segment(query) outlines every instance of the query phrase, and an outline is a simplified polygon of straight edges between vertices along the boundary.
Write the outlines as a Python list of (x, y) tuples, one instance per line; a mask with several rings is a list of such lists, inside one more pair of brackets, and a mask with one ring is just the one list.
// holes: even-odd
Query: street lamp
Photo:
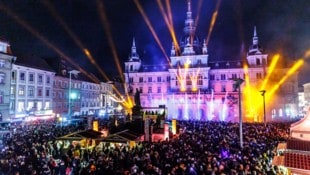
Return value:
[(69, 85), (68, 100), (68, 118), (72, 117), (71, 116), (71, 87), (72, 81), (71, 83), (72, 79), (71, 77), (72, 75), (72, 74), (76, 75), (81, 72), (76, 70), (72, 70), (70, 71), (69, 72)]
[(264, 118), (264, 124), (266, 127), (266, 121), (267, 123), (266, 119), (266, 115), (265, 106), (265, 96), (266, 90), (262, 90), (258, 92), (261, 92), (261, 94), (263, 98), (263, 110), (264, 114), (263, 112)]
[(241, 84), (245, 81), (244, 80), (240, 78), (235, 78), (237, 79), (233, 79), (234, 83), (233, 85), (235, 89), (238, 89), (239, 106), (239, 127), (240, 143), (240, 147), (243, 148), (243, 138), (242, 123), (242, 116), (241, 105), (242, 107), (241, 102), (241, 86), (240, 88)]

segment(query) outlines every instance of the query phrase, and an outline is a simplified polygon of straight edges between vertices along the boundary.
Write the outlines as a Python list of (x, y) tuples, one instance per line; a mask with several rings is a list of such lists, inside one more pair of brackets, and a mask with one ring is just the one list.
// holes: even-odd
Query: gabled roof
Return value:
[(96, 139), (101, 138), (102, 133), (97, 131), (91, 130), (93, 129), (89, 129), (87, 130), (74, 132), (66, 135), (64, 136), (58, 137), (57, 140), (81, 140), (87, 138), (92, 139)]
[(99, 140), (103, 142), (111, 142), (122, 143), (126, 143), (130, 141), (135, 141), (139, 139), (142, 135), (143, 134), (138, 134), (129, 130), (126, 130), (112, 134), (105, 138), (100, 138), (96, 140)]

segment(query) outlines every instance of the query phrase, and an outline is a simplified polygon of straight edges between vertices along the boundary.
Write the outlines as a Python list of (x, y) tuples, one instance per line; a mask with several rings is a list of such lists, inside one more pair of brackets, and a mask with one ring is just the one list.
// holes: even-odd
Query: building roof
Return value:
[(14, 64), (22, 66), (24, 66), (39, 69), (48, 71), (55, 72), (47, 63), (45, 60), (35, 55), (17, 55), (17, 58)]
[(295, 139), (289, 139), (287, 142), (287, 149), (293, 150), (304, 151), (310, 151), (310, 141), (307, 141)]
[(93, 129), (89, 129), (87, 130), (79, 131), (68, 134), (64, 136), (58, 137), (57, 140), (81, 140), (86, 138), (93, 139), (97, 139), (101, 137), (102, 133), (97, 131), (91, 130)]
[(96, 140), (99, 140), (103, 142), (107, 142), (120, 143), (126, 143), (130, 141), (135, 141), (139, 139), (142, 135), (143, 134), (138, 134), (129, 130), (126, 130), (112, 134), (105, 138), (100, 138)]
[(286, 167), (300, 169), (306, 170), (310, 170), (310, 154), (302, 154), (287, 152), (285, 152), (284, 155), (284, 164)]
[[(290, 129), (291, 133), (292, 136), (294, 134), (292, 133), (305, 134), (309, 134), (310, 132), (310, 109), (305, 116), (305, 117), (298, 121), (292, 124), (291, 125)], [(299, 138), (298, 136), (298, 139), (302, 139), (303, 140), (308, 141), (310, 142), (309, 138), (307, 137), (303, 138), (305, 137), (300, 136)], [(296, 135), (295, 137), (297, 137)]]

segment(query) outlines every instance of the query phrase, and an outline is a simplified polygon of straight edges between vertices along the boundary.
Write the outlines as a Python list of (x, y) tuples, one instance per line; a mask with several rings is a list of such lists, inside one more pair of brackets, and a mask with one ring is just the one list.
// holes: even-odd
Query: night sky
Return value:
[[(113, 76), (118, 74), (113, 58), (111, 49), (105, 29), (108, 23), (103, 23), (99, 14), (100, 4), (104, 4), (106, 14), (118, 57), (122, 67), (130, 52), (133, 37), (135, 37), (138, 52), (144, 64), (151, 64), (166, 63), (166, 59), (157, 44), (133, 0), (58, 0), (54, 1), (34, 0), (1, 0), (0, 5), (0, 36), (6, 39), (10, 42), (13, 53), (26, 54), (31, 54), (45, 58), (59, 57), (60, 55), (43, 42), (38, 36), (44, 37), (50, 43), (88, 71), (92, 70), (100, 79), (104, 80), (82, 51), (56, 16), (60, 18), (72, 33), (92, 55), (104, 72)], [(242, 44), (247, 51), (252, 41), (253, 29), (256, 25), (260, 44), (270, 57), (276, 53), (281, 53), (286, 60), (295, 60), (303, 56), (310, 47), (310, 0), (221, 0), (218, 15), (208, 46), (210, 60), (233, 60), (240, 59)], [(172, 41), (165, 23), (155, 0), (139, 0), (142, 6), (161, 41), (167, 54), (169, 55)], [(202, 39), (207, 37), (211, 19), (218, 1), (212, 0), (202, 0), (202, 7), (197, 15), (199, 0), (192, 0), (193, 19), (199, 15), (199, 20), (197, 26), (197, 34)], [(186, 0), (170, 0), (174, 27), (178, 40), (182, 36), (187, 7)], [(22, 20), (39, 35), (35, 35), (24, 27), (17, 18)], [(310, 72), (310, 67), (308, 63), (302, 68), (301, 75), (305, 75)], [(310, 82), (310, 78), (301, 78), (301, 83)]]

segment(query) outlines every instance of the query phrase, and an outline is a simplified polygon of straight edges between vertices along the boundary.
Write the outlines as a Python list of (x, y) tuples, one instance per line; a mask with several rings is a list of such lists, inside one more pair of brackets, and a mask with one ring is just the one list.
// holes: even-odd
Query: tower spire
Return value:
[(135, 42), (135, 38), (133, 38), (131, 50), (131, 53), (129, 57), (129, 61), (139, 61), (140, 59), (138, 54), (137, 53)]
[(258, 45), (258, 39), (257, 35), (256, 26), (254, 26), (254, 30), (253, 39), (253, 45)]
[(249, 55), (258, 54), (262, 54), (262, 50), (259, 44), (257, 33), (256, 26), (254, 26), (254, 29), (252, 41), (252, 45), (249, 49), (248, 55), (249, 53)]
[(193, 34), (195, 30), (194, 23), (194, 21), (192, 17), (191, 5), (191, 1), (189, 0), (187, 2), (187, 10), (186, 15), (187, 17), (185, 21), (185, 25), (184, 30), (185, 34)]

